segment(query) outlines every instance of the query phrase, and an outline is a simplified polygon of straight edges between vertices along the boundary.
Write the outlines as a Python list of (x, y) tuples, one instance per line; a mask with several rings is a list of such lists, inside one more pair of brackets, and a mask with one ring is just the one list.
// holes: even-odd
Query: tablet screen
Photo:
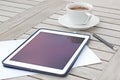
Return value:
[(69, 36), (55, 34), (43, 32), (41, 32), (36, 36), (26, 45), (11, 58), (11, 60), (20, 62), (32, 64), (37, 65), (49, 67), (59, 69), (63, 69), (67, 63), (70, 59), (81, 44), (84, 40), (84, 38)]

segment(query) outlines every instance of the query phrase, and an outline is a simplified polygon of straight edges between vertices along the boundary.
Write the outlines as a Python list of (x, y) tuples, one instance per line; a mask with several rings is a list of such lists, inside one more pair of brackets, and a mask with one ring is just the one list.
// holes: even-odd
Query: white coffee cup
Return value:
[(67, 15), (71, 22), (76, 25), (82, 25), (87, 24), (90, 19), (92, 16), (91, 12), (93, 8), (93, 6), (91, 4), (83, 2), (73, 2), (75, 3), (70, 3), (66, 5), (67, 13)]

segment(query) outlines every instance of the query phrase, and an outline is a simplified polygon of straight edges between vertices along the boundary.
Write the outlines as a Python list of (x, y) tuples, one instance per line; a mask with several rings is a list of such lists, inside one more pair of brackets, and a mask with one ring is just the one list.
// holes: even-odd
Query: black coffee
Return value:
[(84, 10), (88, 10), (88, 8), (79, 6), (75, 6), (70, 8), (72, 10), (80, 10), (78, 11)]

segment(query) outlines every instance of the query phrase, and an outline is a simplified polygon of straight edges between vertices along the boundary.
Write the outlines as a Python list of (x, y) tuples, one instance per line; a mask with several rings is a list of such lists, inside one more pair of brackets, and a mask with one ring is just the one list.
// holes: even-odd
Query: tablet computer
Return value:
[(54, 30), (46, 29), (40, 29), (37, 31), (32, 35), (16, 49), (6, 58), (2, 61), (3, 65), (3, 66), (20, 69), (32, 71), (38, 72), (42, 72), (54, 74), (62, 76), (65, 76), (69, 71), (72, 67), (76, 60), (80, 54), (81, 51), (88, 41), (90, 36), (88, 35), (84, 35), (73, 33), (66, 32)]

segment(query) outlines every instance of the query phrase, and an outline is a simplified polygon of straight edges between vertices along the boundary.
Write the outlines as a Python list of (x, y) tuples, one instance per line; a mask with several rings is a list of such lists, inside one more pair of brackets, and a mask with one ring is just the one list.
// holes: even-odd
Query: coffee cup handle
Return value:
[(85, 14), (88, 16), (87, 20), (85, 20), (84, 24), (87, 24), (90, 19), (91, 19), (92, 15), (93, 14), (87, 13)]

